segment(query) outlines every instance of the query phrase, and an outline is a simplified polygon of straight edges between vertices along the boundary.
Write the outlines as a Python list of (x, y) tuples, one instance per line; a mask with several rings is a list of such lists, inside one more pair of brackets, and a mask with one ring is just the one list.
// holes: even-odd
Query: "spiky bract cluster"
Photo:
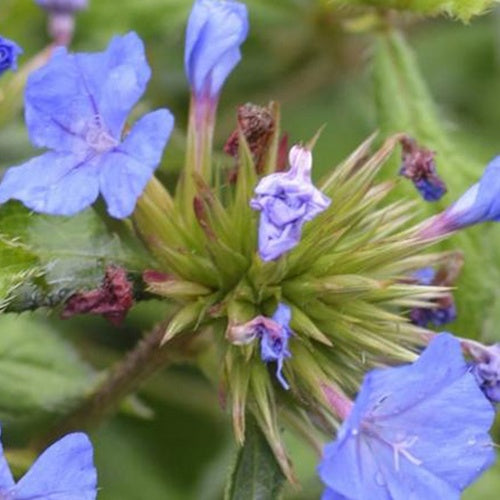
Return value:
[[(255, 415), (288, 478), (294, 478), (280, 437), (278, 419), (286, 421), (310, 436), (311, 421), (327, 429), (336, 423), (331, 403), (331, 389), (353, 396), (364, 373), (374, 366), (413, 359), (425, 331), (411, 324), (405, 316), (410, 308), (427, 306), (444, 292), (444, 288), (418, 286), (410, 277), (415, 270), (441, 261), (446, 255), (421, 253), (431, 242), (420, 240), (410, 222), (415, 214), (415, 202), (406, 200), (383, 202), (395, 183), (375, 181), (378, 172), (397, 144), (399, 137), (389, 138), (380, 149), (370, 156), (373, 138), (368, 139), (318, 186), (332, 201), (330, 208), (305, 226), (302, 241), (295, 249), (275, 261), (264, 263), (259, 257), (256, 249), (258, 216), (248, 205), (258, 178), (247, 143), (240, 132), (238, 173), (235, 186), (218, 181), (211, 187), (197, 174), (183, 180), (174, 199), (156, 182), (149, 185), (134, 215), (136, 228), (155, 256), (162, 274), (148, 281), (151, 292), (175, 301), (180, 304), (165, 333), (165, 341), (176, 335), (197, 332), (209, 335), (232, 410), (236, 438), (240, 443), (244, 440), (245, 413), (249, 410)], [(271, 316), (279, 301), (288, 304), (292, 311), (291, 327), (294, 333), (288, 344), (292, 355), (284, 364), (284, 374), (292, 389), (285, 391), (274, 379), (274, 366), (269, 370), (260, 358), (258, 341), (243, 346), (231, 344), (225, 335), (229, 327), (245, 323), (260, 314)], [(276, 164), (278, 137), (277, 130), (267, 155), (264, 174), (272, 172)], [(186, 203), (186, 193), (195, 193), (190, 203)]]

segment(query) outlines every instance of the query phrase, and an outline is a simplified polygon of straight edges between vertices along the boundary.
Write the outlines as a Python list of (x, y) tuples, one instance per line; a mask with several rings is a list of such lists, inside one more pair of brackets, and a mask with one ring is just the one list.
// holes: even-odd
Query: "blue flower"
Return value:
[(448, 207), (445, 211), (429, 220), (422, 228), (420, 236), (426, 238), (431, 238), (443, 235), (468, 226), (482, 222), (500, 220), (500, 156), (496, 156), (487, 166), (479, 182), (470, 187), (458, 200)]
[(19, 200), (34, 211), (55, 215), (70, 216), (90, 206), (101, 192), (106, 202), (109, 214), (120, 219), (131, 214), (138, 198), (160, 162), (163, 151), (173, 127), (173, 118), (169, 110), (157, 110), (146, 115), (137, 122), (126, 137), (121, 139), (126, 118), (143, 93), (150, 76), (150, 69), (146, 61), (143, 43), (134, 32), (125, 36), (114, 38), (105, 52), (93, 54), (68, 54), (65, 48), (58, 48), (47, 65), (35, 72), (29, 77), (25, 99), (26, 120), (31, 141), (36, 147), (45, 147), (52, 150), (7, 171), (0, 185), (0, 203), (13, 199)]
[(51, 446), (41, 454), (28, 471), (16, 484), (4, 456), (2, 448), (0, 444), (0, 498), (11, 500), (31, 500), (35, 499), (52, 500), (94, 500), (97, 496), (97, 474), (93, 462), (93, 454), (92, 445), (86, 435), (82, 433), (73, 433), (65, 436)]
[(185, 69), (189, 82), (194, 94), (199, 98), (205, 98), (214, 99), (218, 97), (225, 80), (241, 59), (240, 47), (248, 35), (248, 16), (246, 6), (238, 2), (230, 0), (195, 0), (187, 25), (185, 55)]
[(88, 0), (35, 0), (36, 3), (43, 8), (50, 11), (66, 12), (68, 13), (84, 9), (88, 7)]
[(435, 338), (415, 363), (400, 367), (374, 370), (366, 375), (352, 411), (341, 427), (336, 441), (326, 446), (319, 470), (320, 477), (327, 487), (323, 499), (354, 500), (459, 499), (460, 492), (471, 483), (487, 468), (492, 465), (495, 455), (488, 432), (494, 417), (494, 409), (478, 387), (462, 356), (459, 342), (451, 334), (442, 334)]
[(306, 221), (310, 221), (330, 206), (331, 200), (314, 187), (311, 180), (312, 156), (311, 152), (302, 146), (294, 146), (290, 152), (289, 158), (291, 167), (288, 172), (271, 174), (261, 179), (255, 190), (255, 196), (250, 203), (252, 209), (261, 211), (259, 230), (259, 253), (263, 261), (274, 260), (297, 245), (301, 237), (302, 227)]
[(433, 151), (419, 147), (415, 141), (409, 137), (405, 137), (401, 141), (403, 147), (402, 162), (402, 166), (400, 170), (400, 175), (410, 179), (425, 201), (437, 201), (446, 193), (447, 189), (444, 182), (437, 173), (434, 158), (435, 153)]
[(496, 221), (500, 220), (500, 156), (496, 156), (487, 166), (480, 181), (467, 190), (459, 199), (446, 210), (445, 217), (449, 220), (449, 224), (455, 229), (486, 221)]
[(289, 325), (291, 318), (291, 311), (290, 307), (284, 304), (280, 303), (271, 319), (275, 324), (268, 323), (260, 328), (261, 345), (261, 359), (265, 362), (277, 362), (276, 376), (283, 388), (289, 389), (289, 386), (282, 374), (283, 364), (285, 359), (292, 356), (288, 349), (288, 341), (292, 333)]
[(8, 39), (4, 38), (0, 36), (0, 75), (9, 70), (17, 70), (17, 58), (23, 51), (16, 43)]

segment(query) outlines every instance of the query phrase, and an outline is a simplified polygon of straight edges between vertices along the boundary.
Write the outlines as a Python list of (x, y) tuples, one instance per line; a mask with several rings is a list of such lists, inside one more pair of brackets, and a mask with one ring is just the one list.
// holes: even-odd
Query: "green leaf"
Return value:
[(21, 243), (15, 240), (6, 239), (0, 235), (0, 311), (8, 305), (7, 296), (24, 282), (38, 272), (37, 266), (38, 262), (35, 255)]
[(80, 400), (91, 385), (94, 378), (91, 368), (80, 360), (76, 352), (50, 327), (42, 321), (36, 321), (33, 317), (10, 315), (0, 316), (0, 422), (6, 425), (25, 426), (65, 412)]
[(94, 211), (88, 210), (72, 218), (35, 215), (17, 203), (8, 203), (0, 208), (0, 310), (3, 305), (14, 311), (21, 311), (43, 305), (55, 305), (77, 291), (94, 288), (101, 283), (106, 266), (112, 264), (124, 267), (130, 271), (140, 269), (140, 257), (125, 248), (117, 235), (110, 233)]
[(285, 478), (264, 436), (257, 425), (253, 417), (247, 415), (245, 444), (239, 452), (226, 494), (226, 500), (276, 500), (280, 495)]

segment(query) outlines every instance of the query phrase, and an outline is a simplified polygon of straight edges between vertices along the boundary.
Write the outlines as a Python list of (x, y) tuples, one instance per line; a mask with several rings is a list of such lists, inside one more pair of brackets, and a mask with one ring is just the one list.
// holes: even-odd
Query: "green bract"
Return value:
[[(314, 220), (305, 225), (303, 237), (298, 246), (275, 261), (263, 262), (257, 252), (257, 215), (248, 206), (258, 179), (248, 144), (240, 130), (237, 180), (234, 188), (226, 184), (210, 186), (196, 174), (182, 181), (194, 194), (192, 208), (173, 197), (156, 181), (151, 182), (138, 205), (133, 218), (136, 230), (158, 262), (154, 279), (146, 277), (148, 291), (176, 302), (178, 306), (164, 333), (165, 350), (174, 336), (195, 334), (210, 339), (214, 363), (224, 368), (220, 375), (232, 412), (237, 442), (244, 443), (246, 413), (250, 410), (263, 430), (284, 473), (292, 480), (294, 476), (282, 442), (279, 424), (283, 419), (296, 425), (308, 427), (319, 418), (327, 428), (336, 421), (328, 400), (328, 387), (336, 387), (350, 395), (354, 394), (365, 370), (383, 363), (412, 360), (417, 346), (423, 345), (423, 330), (411, 324), (404, 315), (409, 308), (424, 306), (444, 292), (443, 288), (419, 286), (408, 279), (415, 270), (441, 262), (447, 255), (422, 253), (433, 242), (420, 240), (411, 224), (416, 204), (409, 200), (387, 201), (395, 182), (376, 182), (376, 176), (399, 142), (400, 136), (394, 135), (372, 154), (374, 136), (369, 139), (317, 186), (333, 200), (331, 206)], [(257, 341), (243, 345), (231, 345), (231, 328), (247, 322), (260, 314), (270, 316), (280, 301), (292, 309), (291, 327), (294, 332), (289, 345), (292, 356), (284, 362), (284, 373), (291, 386), (291, 392), (283, 391), (261, 360)], [(267, 158), (265, 172), (272, 172), (277, 162), (276, 131)], [(209, 372), (211, 380), (219, 375)]]

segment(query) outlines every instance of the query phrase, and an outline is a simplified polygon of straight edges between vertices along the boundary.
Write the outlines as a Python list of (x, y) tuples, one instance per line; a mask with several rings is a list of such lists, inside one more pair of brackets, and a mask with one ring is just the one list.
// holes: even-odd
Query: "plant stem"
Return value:
[(145, 337), (119, 362), (111, 369), (105, 379), (83, 402), (46, 434), (35, 442), (36, 447), (42, 448), (64, 434), (77, 430), (88, 430), (96, 427), (108, 417), (117, 411), (123, 399), (138, 388), (145, 380), (170, 364), (192, 356), (197, 350), (193, 342), (194, 334), (182, 334), (176, 337), (164, 346), (160, 348), (160, 344), (165, 332), (166, 324), (162, 323), (154, 328), (154, 330)]

